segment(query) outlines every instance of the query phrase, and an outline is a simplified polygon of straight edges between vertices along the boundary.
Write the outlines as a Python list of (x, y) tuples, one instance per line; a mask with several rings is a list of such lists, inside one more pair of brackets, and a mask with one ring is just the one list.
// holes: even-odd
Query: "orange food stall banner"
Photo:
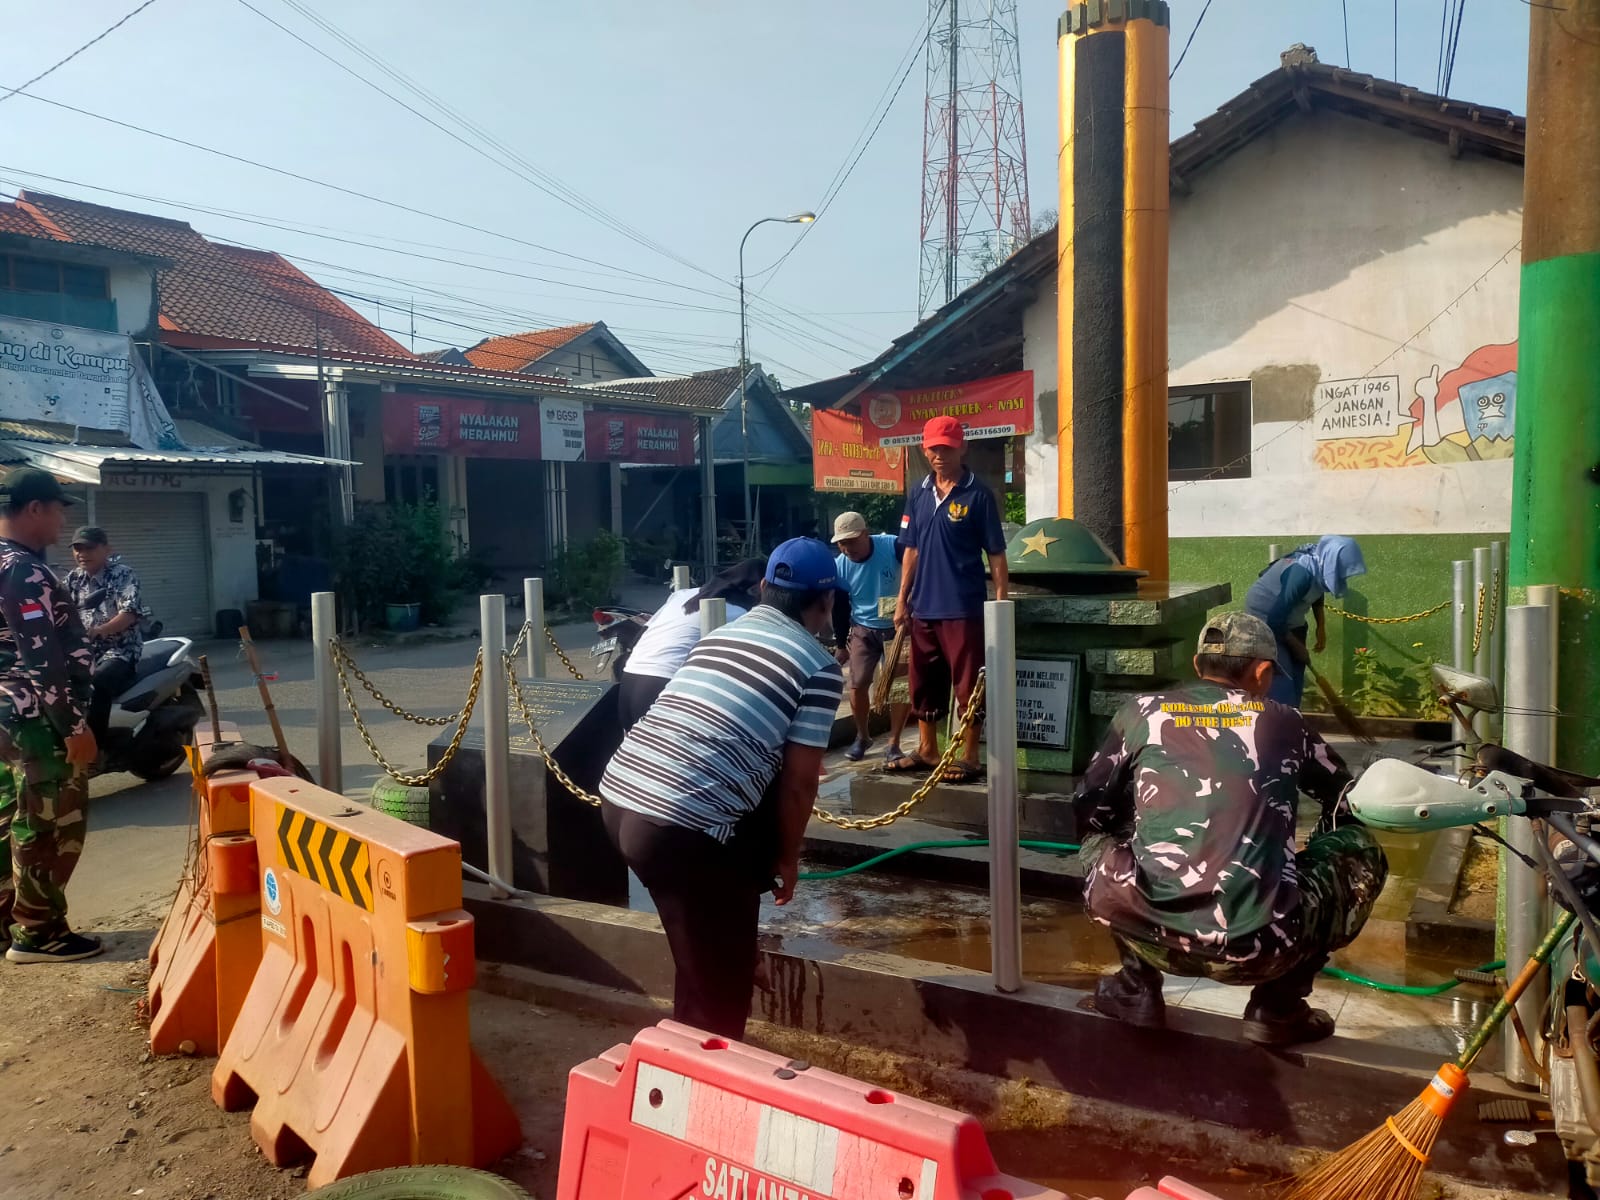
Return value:
[(816, 408), (812, 418), (814, 485), (818, 491), (847, 492), (900, 493), (905, 490), (904, 451), (897, 446), (882, 447), (865, 443), (861, 417), (845, 412)]
[(1032, 432), (1034, 420), (1034, 387), (1032, 371), (1023, 371), (962, 383), (926, 388), (862, 393), (861, 403), (867, 444), (890, 447), (920, 444), (922, 430), (927, 421), (936, 416), (952, 416), (960, 421), (969, 440), (1012, 436)]

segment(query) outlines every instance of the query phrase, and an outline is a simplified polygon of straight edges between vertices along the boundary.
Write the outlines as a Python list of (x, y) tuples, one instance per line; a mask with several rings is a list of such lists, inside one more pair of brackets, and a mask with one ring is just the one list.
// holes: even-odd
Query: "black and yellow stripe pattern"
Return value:
[(287, 806), (279, 805), (276, 826), (277, 842), (285, 865), (294, 872), (314, 882), (350, 903), (369, 912), (374, 911), (369, 848), (366, 842)]
[(1058, 286), (1058, 513), (1083, 523), (1104, 540), (1123, 561), (1163, 580), (1167, 574), (1167, 372), (1168, 100), (1167, 69), (1169, 10), (1165, 0), (1087, 0), (1069, 5), (1059, 22), (1061, 151)]

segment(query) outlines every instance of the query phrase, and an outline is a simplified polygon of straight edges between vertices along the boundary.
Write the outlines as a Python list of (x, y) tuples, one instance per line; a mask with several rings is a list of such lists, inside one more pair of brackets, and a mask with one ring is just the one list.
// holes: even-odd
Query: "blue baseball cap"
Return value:
[(845, 590), (839, 582), (834, 550), (818, 539), (801, 537), (788, 540), (776, 548), (769, 557), (764, 578), (766, 583), (786, 589), (806, 591)]

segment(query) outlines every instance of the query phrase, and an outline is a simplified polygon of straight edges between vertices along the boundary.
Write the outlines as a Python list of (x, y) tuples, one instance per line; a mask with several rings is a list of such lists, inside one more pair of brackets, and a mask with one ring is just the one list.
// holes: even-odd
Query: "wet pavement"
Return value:
[[(988, 928), (989, 900), (986, 888), (931, 882), (901, 873), (870, 870), (836, 879), (803, 882), (789, 906), (763, 905), (762, 926), (771, 946), (802, 954), (828, 947), (887, 953), (978, 970), (990, 967)], [(1341, 1036), (1453, 1058), (1495, 1001), (1491, 988), (1465, 983), (1439, 996), (1421, 997), (1382, 992), (1325, 976), (1317, 984), (1312, 1001), (1336, 1018)], [(1430, 985), (1451, 981), (1455, 968), (1481, 965), (1406, 953), (1406, 921), (1436, 835), (1385, 834), (1380, 835), (1390, 862), (1390, 877), (1365, 930), (1353, 945), (1336, 955), (1331, 965), (1368, 978), (1403, 985)], [(1116, 969), (1116, 955), (1107, 931), (1089, 920), (1078, 903), (1068, 899), (1024, 896), (1022, 911), (1023, 971), (1028, 981), (1089, 990), (1101, 975)], [(1165, 991), (1169, 1006), (1241, 1017), (1249, 989), (1169, 976)], [(860, 769), (831, 754), (819, 804), (833, 811), (847, 813), (849, 779)], [(1371, 749), (1346, 742), (1338, 749), (1357, 768), (1379, 756), (1409, 756), (1413, 743), (1392, 742)], [(826, 871), (838, 863), (806, 862), (802, 871)], [(894, 839), (879, 832), (873, 844), (901, 844), (914, 838)], [(930, 826), (918, 826), (916, 837), (927, 836)]]

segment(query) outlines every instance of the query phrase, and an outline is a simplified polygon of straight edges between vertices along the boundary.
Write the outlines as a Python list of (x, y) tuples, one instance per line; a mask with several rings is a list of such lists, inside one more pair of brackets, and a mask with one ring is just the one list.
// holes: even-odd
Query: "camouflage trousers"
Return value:
[(42, 718), (27, 718), (0, 726), (0, 929), (15, 939), (32, 942), (46, 939), (66, 930), (65, 888), (81, 855), (86, 827), (87, 775), (67, 764), (64, 745), (53, 727)]
[(1266, 930), (1229, 943), (1227, 960), (1208, 958), (1157, 944), (1116, 937), (1119, 947), (1164, 974), (1208, 978), (1228, 985), (1283, 984), (1284, 998), (1309, 995), (1314, 978), (1333, 951), (1350, 944), (1365, 925), (1388, 876), (1385, 853), (1367, 828), (1355, 823), (1315, 835), (1295, 858), (1301, 903), (1290, 919), (1280, 923), (1285, 935), (1279, 939)]

